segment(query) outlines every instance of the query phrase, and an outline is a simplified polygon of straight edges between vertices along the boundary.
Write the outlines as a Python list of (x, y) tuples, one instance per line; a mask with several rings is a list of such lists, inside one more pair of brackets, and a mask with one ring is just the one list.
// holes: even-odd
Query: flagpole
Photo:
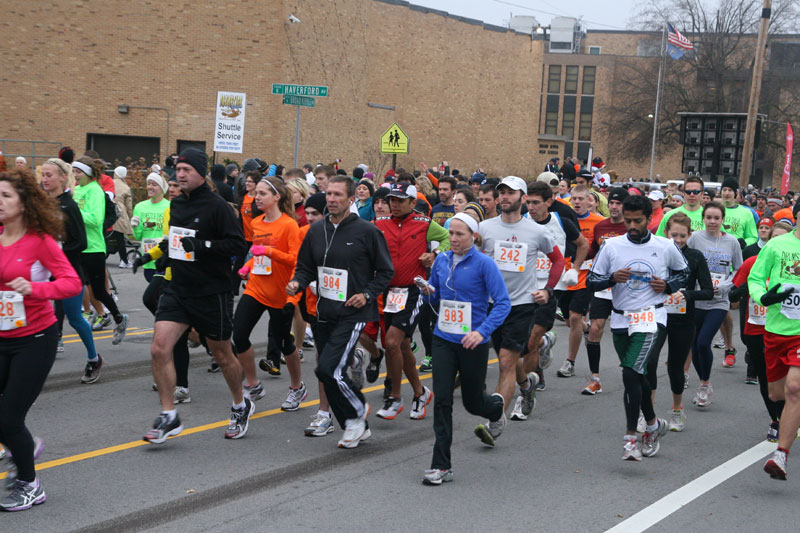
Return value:
[(652, 183), (654, 176), (654, 168), (659, 116), (663, 71), (665, 60), (666, 34), (666, 26), (664, 26), (662, 30), (662, 38), (659, 71), (657, 83), (657, 89), (652, 140), (649, 178)]

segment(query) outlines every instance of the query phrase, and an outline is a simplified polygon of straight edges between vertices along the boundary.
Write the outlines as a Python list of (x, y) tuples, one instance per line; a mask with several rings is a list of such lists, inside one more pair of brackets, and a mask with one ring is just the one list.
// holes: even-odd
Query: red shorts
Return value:
[(800, 336), (785, 336), (772, 333), (767, 331), (764, 335), (764, 351), (766, 366), (767, 382), (773, 382), (778, 381), (786, 376), (790, 366), (800, 367)]
[(381, 345), (385, 347), (385, 339), (386, 329), (383, 315), (381, 315), (379, 321), (368, 322), (362, 332), (364, 334), (371, 338), (372, 340), (377, 342), (378, 334), (380, 330), (380, 335)]

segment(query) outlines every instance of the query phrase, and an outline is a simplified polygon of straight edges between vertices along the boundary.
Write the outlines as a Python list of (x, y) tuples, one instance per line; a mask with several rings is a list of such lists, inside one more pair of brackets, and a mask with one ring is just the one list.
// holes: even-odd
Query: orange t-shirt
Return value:
[[(582, 235), (590, 244), (594, 238), (594, 229), (597, 224), (606, 219), (597, 213), (589, 213), (587, 217), (582, 219), (578, 217), (579, 226)], [(579, 272), (578, 284), (572, 286), (568, 286), (568, 290), (578, 290), (586, 288), (586, 280), (590, 267), (584, 268), (584, 267), (588, 261), (585, 261)]]
[(243, 293), (249, 295), (268, 307), (281, 309), (287, 302), (286, 286), (293, 276), (301, 241), (300, 229), (295, 220), (286, 214), (282, 214), (277, 220), (270, 222), (264, 221), (265, 214), (252, 220), (253, 244), (266, 246), (268, 250), (265, 259), (267, 274), (255, 274), (255, 256), (246, 263), (250, 270), (250, 276)]
[(245, 240), (248, 242), (253, 242), (253, 233), (252, 224), (253, 220), (252, 215), (254, 202), (254, 198), (246, 194), (243, 199), (240, 211), (241, 211), (241, 215)]

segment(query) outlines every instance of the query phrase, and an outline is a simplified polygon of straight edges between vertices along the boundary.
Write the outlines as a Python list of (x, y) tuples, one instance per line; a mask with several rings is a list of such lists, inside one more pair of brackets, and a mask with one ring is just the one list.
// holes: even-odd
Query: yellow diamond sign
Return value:
[(381, 153), (400, 154), (405, 154), (409, 153), (409, 138), (397, 123), (393, 123), (391, 127), (387, 129), (381, 137)]

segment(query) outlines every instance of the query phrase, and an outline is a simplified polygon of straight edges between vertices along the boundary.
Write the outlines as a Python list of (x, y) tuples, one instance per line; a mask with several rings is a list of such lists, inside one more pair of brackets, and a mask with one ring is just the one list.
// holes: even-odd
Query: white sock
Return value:
[(321, 415), (327, 418), (331, 418), (331, 415), (329, 411), (318, 410), (318, 415)]
[(658, 429), (658, 419), (656, 419), (656, 423), (653, 425), (647, 425), (646, 427), (647, 431), (652, 433), (653, 432)]
[(245, 408), (246, 407), (246, 403), (243, 398), (242, 402), (238, 404), (234, 403), (232, 404), (232, 408), (237, 410), (241, 410)]
[(162, 411), (162, 414), (164, 414), (168, 416), (168, 422), (173, 422), (177, 415), (177, 410), (175, 409), (171, 409), (173, 410), (168, 410)]

